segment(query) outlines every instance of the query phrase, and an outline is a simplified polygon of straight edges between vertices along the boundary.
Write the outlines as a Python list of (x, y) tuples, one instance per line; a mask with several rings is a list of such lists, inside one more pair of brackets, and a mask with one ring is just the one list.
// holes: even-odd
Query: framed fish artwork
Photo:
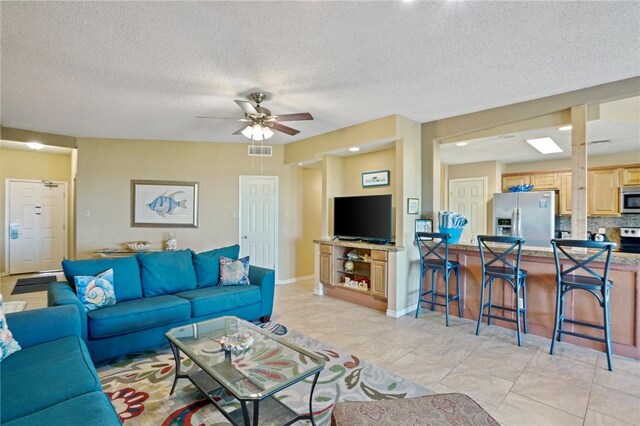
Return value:
[(165, 181), (145, 180), (131, 180), (131, 227), (151, 227), (194, 228), (198, 227), (198, 182)]

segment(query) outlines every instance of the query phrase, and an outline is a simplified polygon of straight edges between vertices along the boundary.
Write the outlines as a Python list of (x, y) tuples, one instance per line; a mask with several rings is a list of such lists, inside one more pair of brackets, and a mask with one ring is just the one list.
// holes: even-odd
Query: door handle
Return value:
[(242, 237), (245, 239), (249, 238), (245, 235), (245, 236)]

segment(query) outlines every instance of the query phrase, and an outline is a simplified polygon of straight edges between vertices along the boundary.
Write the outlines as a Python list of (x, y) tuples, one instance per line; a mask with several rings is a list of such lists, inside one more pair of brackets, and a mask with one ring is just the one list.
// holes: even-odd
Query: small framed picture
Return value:
[[(415, 222), (415, 233), (421, 232), (425, 232), (429, 233), (433, 232), (433, 223), (432, 219), (416, 219)], [(426, 238), (424, 239), (431, 240), (431, 238), (430, 238)]]
[(385, 170), (383, 171), (379, 171), (362, 173), (362, 187), (386, 186), (390, 184), (389, 174), (389, 170)]
[(419, 212), (419, 199), (417, 198), (408, 198), (407, 203), (407, 213), (410, 214), (418, 214)]

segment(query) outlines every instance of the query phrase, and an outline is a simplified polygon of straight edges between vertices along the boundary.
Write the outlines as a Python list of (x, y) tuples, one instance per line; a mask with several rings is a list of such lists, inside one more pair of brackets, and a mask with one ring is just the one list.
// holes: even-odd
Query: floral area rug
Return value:
[[(168, 346), (154, 351), (141, 352), (111, 361), (97, 368), (104, 392), (109, 396), (124, 425), (158, 425), (167, 426), (216, 425), (229, 424), (226, 420), (200, 391), (187, 379), (179, 379), (174, 395), (169, 395), (175, 372), (173, 355)], [(266, 323), (262, 327), (289, 340), (293, 343), (323, 355), (326, 363), (314, 392), (314, 418), (317, 425), (329, 425), (333, 404), (337, 401), (356, 401), (398, 399), (419, 396), (431, 393), (427, 388), (411, 382), (384, 369), (377, 367), (358, 358), (276, 323)], [(308, 413), (308, 401), (312, 381), (311, 377), (278, 393), (277, 398), (299, 414)], [(232, 411), (240, 407), (239, 403), (228, 395), (220, 394), (218, 401), (223, 402), (226, 411)], [(182, 373), (195, 371), (199, 368), (182, 353), (181, 356)]]

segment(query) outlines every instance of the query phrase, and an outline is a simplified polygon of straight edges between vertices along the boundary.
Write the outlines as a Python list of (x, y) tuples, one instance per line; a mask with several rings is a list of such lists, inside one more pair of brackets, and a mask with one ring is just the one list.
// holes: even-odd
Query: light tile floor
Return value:
[[(559, 344), (556, 355), (548, 355), (550, 340), (534, 335), (525, 335), (522, 348), (517, 346), (514, 332), (500, 327), (484, 325), (480, 336), (475, 336), (475, 321), (452, 317), (451, 327), (445, 327), (443, 314), (423, 310), (418, 320), (411, 314), (395, 319), (373, 310), (329, 297), (312, 295), (313, 282), (308, 280), (277, 287), (273, 320), (360, 357), (438, 392), (462, 392), (472, 397), (504, 426), (529, 425), (640, 425), (640, 361), (614, 356), (614, 372), (606, 371), (606, 358), (603, 353), (566, 343)], [(24, 276), (2, 277), (1, 290), (6, 300), (27, 300), (27, 310), (46, 306), (46, 292), (10, 296), (16, 279)]]

